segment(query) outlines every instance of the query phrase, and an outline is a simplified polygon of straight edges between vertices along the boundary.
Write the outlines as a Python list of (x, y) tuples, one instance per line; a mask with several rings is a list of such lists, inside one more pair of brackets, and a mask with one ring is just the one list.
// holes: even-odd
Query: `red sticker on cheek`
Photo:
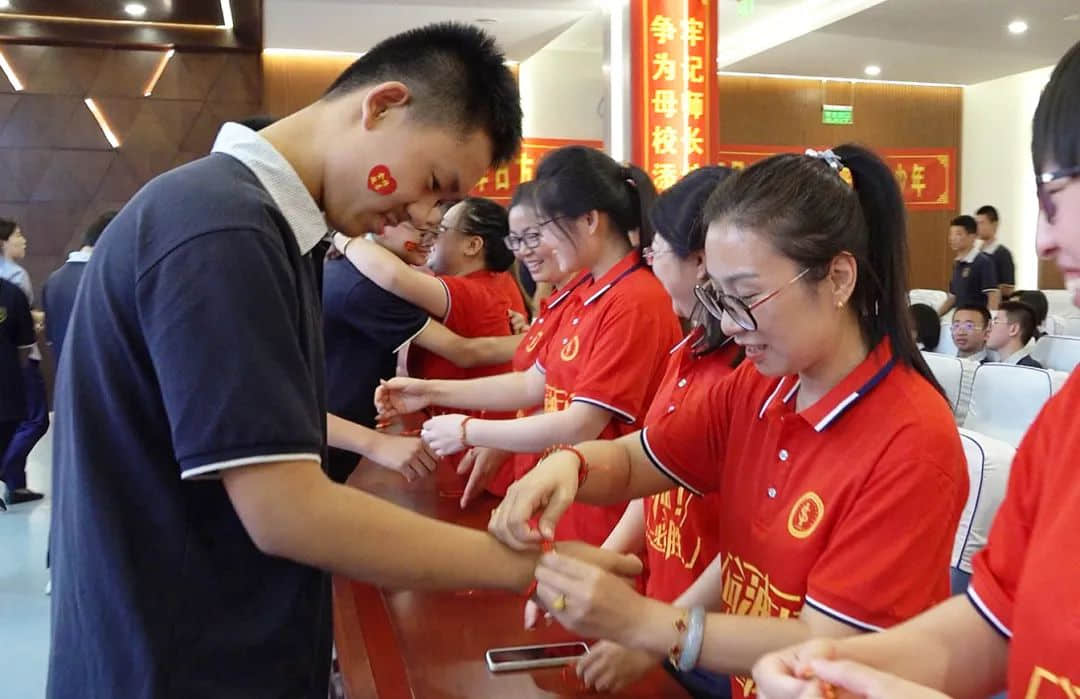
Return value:
[(367, 179), (369, 189), (381, 195), (389, 195), (396, 191), (397, 185), (396, 179), (392, 176), (388, 167), (380, 164), (372, 168)]
[(405, 241), (403, 248), (408, 252), (417, 252), (423, 250), (422, 246), (418, 244), (411, 241)]

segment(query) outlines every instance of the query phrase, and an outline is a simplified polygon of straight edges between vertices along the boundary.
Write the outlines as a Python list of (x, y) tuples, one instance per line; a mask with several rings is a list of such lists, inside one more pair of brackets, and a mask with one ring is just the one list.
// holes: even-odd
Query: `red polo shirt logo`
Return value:
[(568, 343), (563, 346), (560, 352), (560, 357), (563, 361), (568, 362), (573, 361), (578, 355), (580, 348), (580, 343), (579, 338), (575, 335)]
[(795, 503), (791, 510), (788, 520), (788, 532), (797, 539), (807, 539), (814, 531), (823, 518), (824, 512), (824, 505), (820, 497), (815, 493), (811, 491), (802, 495)]

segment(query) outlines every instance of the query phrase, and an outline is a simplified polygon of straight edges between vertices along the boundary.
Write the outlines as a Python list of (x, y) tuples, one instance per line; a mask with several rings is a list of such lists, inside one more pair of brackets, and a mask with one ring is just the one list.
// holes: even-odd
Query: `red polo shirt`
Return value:
[[(537, 364), (546, 374), (544, 411), (552, 412), (564, 409), (572, 402), (584, 402), (603, 408), (613, 415), (597, 439), (613, 439), (640, 429), (649, 403), (662, 376), (670, 347), (678, 341), (682, 332), (666, 291), (648, 268), (644, 266), (637, 251), (632, 251), (601, 278), (582, 285), (568, 302), (574, 304), (564, 309), (558, 331), (546, 345)], [(577, 539), (596, 545), (602, 544), (625, 510), (626, 503), (603, 507), (574, 503), (561, 520), (556, 531), (556, 539)]]
[[(446, 289), (448, 300), (447, 313), (441, 320), (449, 329), (464, 337), (488, 337), (509, 335), (511, 330), (508, 312), (515, 300), (506, 294), (505, 273), (481, 270), (462, 276), (438, 276)], [(428, 379), (461, 380), (501, 374), (511, 371), (511, 363), (463, 369), (448, 360), (419, 346), (412, 346), (408, 356), (408, 371), (410, 376)], [(439, 475), (440, 492), (447, 496), (463, 493), (467, 478), (456, 475), (456, 468), (464, 454), (457, 454), (440, 460)], [(466, 411), (466, 414), (487, 418), (498, 419), (513, 417), (513, 413), (485, 411)], [(463, 412), (455, 409), (432, 406), (429, 410), (431, 415)], [(521, 295), (517, 293), (516, 310), (524, 311)], [(493, 484), (497, 489), (500, 484), (497, 479)]]
[[(647, 563), (646, 596), (666, 602), (672, 602), (698, 578), (718, 554), (719, 498), (717, 494), (698, 496), (682, 487), (644, 498)], [(693, 345), (704, 333), (698, 327), (671, 350), (666, 371), (645, 419), (646, 426), (662, 423), (670, 414), (667, 408), (695, 402), (714, 384), (733, 373), (732, 365), (740, 350), (734, 341), (701, 357), (693, 355)]]
[[(781, 618), (799, 616), (804, 604), (865, 631), (886, 628), (918, 614), (950, 596), (948, 572), (952, 543), (968, 490), (965, 459), (952, 415), (944, 398), (916, 371), (893, 360), (889, 341), (882, 341), (855, 370), (815, 404), (796, 413), (797, 376), (769, 379), (748, 362), (695, 399), (669, 404), (667, 418), (642, 432), (643, 447), (656, 466), (694, 493), (718, 493), (719, 547), (724, 556), (722, 612)], [(733, 691), (737, 697), (755, 693), (750, 677), (733, 677)]]
[(1077, 468), (1080, 440), (1077, 417), (1080, 412), (1080, 376), (1074, 371), (1064, 388), (1050, 400), (1022, 440), (1013, 462), (1007, 492), (993, 524), (987, 546), (975, 556), (968, 597), (988, 622), (1009, 640), (1008, 696), (1068, 698), (1080, 696), (1080, 570), (1080, 549), (1075, 541), (1080, 530), (1080, 480)]

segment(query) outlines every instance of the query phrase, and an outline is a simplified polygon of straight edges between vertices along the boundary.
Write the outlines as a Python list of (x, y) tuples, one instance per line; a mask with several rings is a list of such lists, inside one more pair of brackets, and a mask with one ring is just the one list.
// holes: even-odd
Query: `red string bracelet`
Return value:
[(588, 463), (584, 455), (574, 446), (567, 444), (557, 444), (546, 449), (541, 456), (541, 461), (549, 456), (561, 451), (567, 451), (573, 453), (577, 458), (579, 462), (578, 471), (578, 488), (584, 483), (589, 471)]
[[(543, 539), (540, 544), (541, 554), (550, 553), (555, 552), (555, 545), (553, 541)], [(534, 578), (527, 590), (524, 596), (526, 600), (531, 599), (536, 593), (538, 585), (538, 581)], [(539, 518), (535, 517), (529, 520), (529, 525), (534, 530), (538, 529)]]

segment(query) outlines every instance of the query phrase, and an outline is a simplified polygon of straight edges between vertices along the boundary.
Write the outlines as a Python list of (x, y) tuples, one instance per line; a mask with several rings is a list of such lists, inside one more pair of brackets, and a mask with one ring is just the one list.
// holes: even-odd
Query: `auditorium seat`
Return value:
[(1058, 316), (1063, 318), (1080, 317), (1080, 310), (1073, 303), (1073, 295), (1070, 291), (1062, 289), (1041, 290), (1047, 299), (1048, 309), (1048, 314)]
[(1053, 392), (1053, 381), (1048, 371), (1024, 366), (996, 363), (980, 364), (975, 371), (970, 404), (962, 423), (963, 427), (1003, 441), (1015, 447)]
[(1046, 368), (1070, 373), (1080, 362), (1080, 337), (1073, 337), (1058, 335), (1045, 335), (1037, 341), (1033, 350), (1030, 355)]
[(946, 393), (951, 410), (956, 414), (960, 395), (963, 372), (963, 362), (954, 356), (948, 356), (940, 353), (923, 351), (922, 353), (931, 371)]
[(947, 298), (947, 293), (941, 290), (925, 289), (911, 289), (909, 292), (909, 304), (923, 303), (930, 306), (938, 311), (945, 302)]
[(950, 571), (954, 595), (963, 592), (972, 573), (971, 559), (980, 550), (985, 547), (992, 522), (1005, 493), (1015, 449), (1007, 443), (967, 429), (961, 429), (960, 434), (968, 468), (969, 484), (969, 495), (961, 517), (955, 537)]

